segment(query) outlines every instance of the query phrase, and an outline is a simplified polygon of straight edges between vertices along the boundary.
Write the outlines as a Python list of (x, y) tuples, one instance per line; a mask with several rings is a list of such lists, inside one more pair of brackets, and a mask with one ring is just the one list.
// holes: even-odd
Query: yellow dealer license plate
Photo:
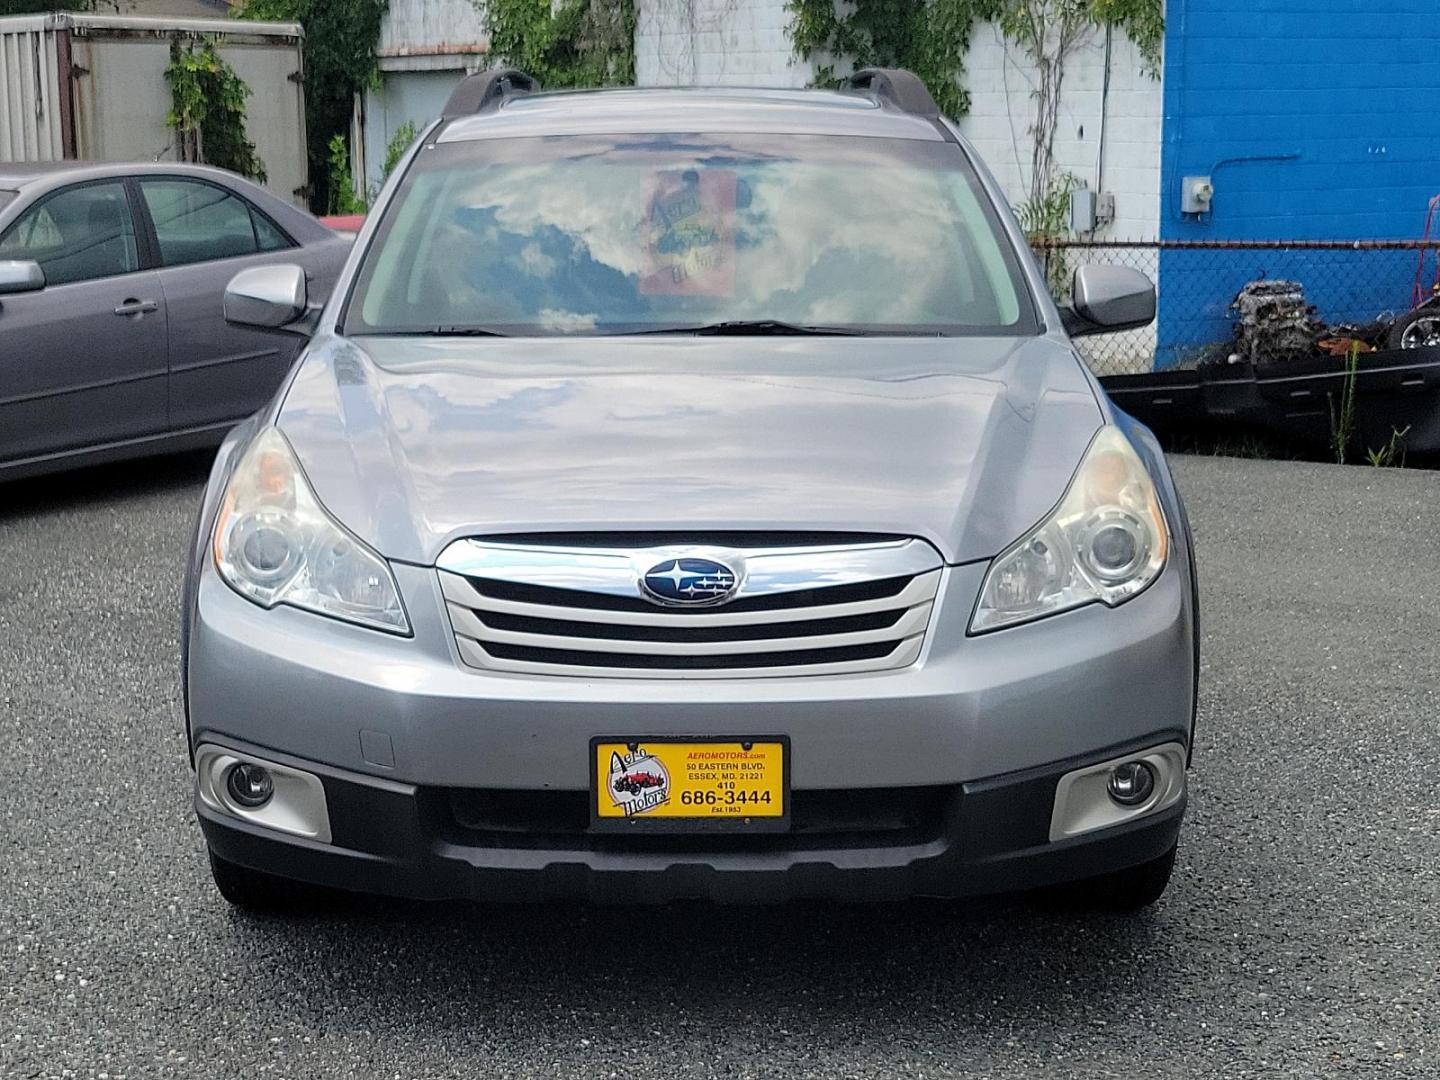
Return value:
[(592, 825), (598, 828), (632, 828), (652, 825), (658, 829), (732, 828), (771, 831), (788, 828), (789, 759), (786, 737), (745, 738), (614, 738), (592, 739)]

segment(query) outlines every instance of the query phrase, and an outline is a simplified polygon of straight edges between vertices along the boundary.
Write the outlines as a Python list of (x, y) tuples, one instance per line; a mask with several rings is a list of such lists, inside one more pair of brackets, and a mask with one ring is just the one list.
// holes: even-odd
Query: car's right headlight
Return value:
[(218, 513), (213, 538), (213, 554), (219, 574), (238, 593), (266, 608), (287, 604), (343, 620), (406, 635), (410, 628), (393, 575), (386, 561), (327, 514), (315, 497), (286, 439), (272, 426), (254, 438), (231, 476)]
[(1148, 470), (1123, 431), (1108, 424), (1094, 437), (1062, 501), (1050, 515), (994, 560), (985, 578), (970, 629), (975, 634), (1021, 623), (1097, 601), (1113, 607), (1143, 591), (1163, 570), (1168, 555), (1169, 533), (1159, 496)]

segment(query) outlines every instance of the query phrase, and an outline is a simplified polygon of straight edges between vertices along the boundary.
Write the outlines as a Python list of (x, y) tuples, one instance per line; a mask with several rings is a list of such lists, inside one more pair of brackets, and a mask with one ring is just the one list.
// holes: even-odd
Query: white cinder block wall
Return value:
[(636, 77), (640, 86), (730, 85), (734, 86), (805, 87), (814, 76), (811, 64), (794, 56), (787, 30), (792, 18), (785, 9), (785, 0), (636, 0)]
[[(1158, 236), (1162, 94), (1160, 81), (1145, 74), (1137, 48), (1118, 30), (1112, 38), (1109, 94), (1104, 106), (1105, 130), (1103, 178), (1099, 160), (1105, 64), (1104, 34), (1098, 30), (1080, 44), (1066, 66), (1062, 106), (1055, 147), (1058, 168), (1073, 173), (1085, 186), (1097, 191), (1097, 180), (1115, 196), (1116, 220), (1097, 236), (1146, 239)], [(813, 65), (794, 56), (787, 32), (791, 19), (783, 0), (637, 0), (636, 68), (639, 85), (730, 85), (802, 87), (813, 78)], [(994, 24), (976, 26), (964, 78), (972, 98), (971, 112), (958, 121), (1014, 203), (1028, 195), (1034, 70), (1020, 51), (1005, 41)]]
[[(1082, 187), (1114, 195), (1115, 219), (1092, 234), (1099, 239), (1155, 239), (1159, 237), (1160, 167), (1163, 97), (1161, 81), (1146, 74), (1140, 52), (1120, 30), (1112, 32), (1108, 94), (1105, 88), (1105, 33), (1099, 29), (1080, 42), (1066, 62), (1054, 150), (1057, 171), (1074, 175)], [(971, 110), (957, 124), (996, 177), (1014, 206), (1029, 195), (1035, 79), (1035, 66), (990, 23), (975, 27), (967, 60), (965, 82), (971, 96)], [(1098, 375), (1146, 370), (1153, 362), (1156, 329), (1154, 324), (1136, 331), (1080, 340), (1078, 349)], [(1070, 265), (1085, 261), (1130, 263), (1134, 252), (1071, 254)], [(1159, 265), (1140, 265), (1154, 275)], [(1102, 116), (1104, 123), (1103, 165), (1101, 161)]]
[[(1054, 147), (1057, 170), (1072, 173), (1083, 187), (1115, 195), (1115, 221), (1096, 233), (1100, 237), (1149, 240), (1158, 236), (1161, 134), (1163, 99), (1161, 81), (1146, 74), (1137, 48), (1118, 30), (1112, 37), (1108, 98), (1105, 93), (1105, 34), (1098, 30), (1081, 42), (1066, 64)], [(996, 26), (987, 23), (975, 27), (966, 66), (965, 84), (971, 95), (971, 111), (957, 122), (1014, 203), (1024, 201), (1029, 191), (1035, 76), (1035, 68), (1015, 45), (1006, 42)], [(1104, 162), (1100, 162), (1102, 114), (1104, 118)]]

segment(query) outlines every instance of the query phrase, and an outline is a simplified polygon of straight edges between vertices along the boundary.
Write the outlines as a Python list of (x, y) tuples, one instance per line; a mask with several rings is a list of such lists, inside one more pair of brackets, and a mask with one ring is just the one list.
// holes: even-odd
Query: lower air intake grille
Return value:
[(426, 792), (435, 816), (456, 843), (489, 848), (568, 850), (619, 850), (718, 851), (813, 850), (884, 847), (926, 843), (942, 835), (947, 813), (960, 794), (956, 787), (915, 787), (911, 788), (793, 790), (791, 794), (791, 827), (786, 833), (704, 834), (670, 834), (629, 831), (621, 835), (590, 832), (589, 793), (582, 791), (435, 789)]

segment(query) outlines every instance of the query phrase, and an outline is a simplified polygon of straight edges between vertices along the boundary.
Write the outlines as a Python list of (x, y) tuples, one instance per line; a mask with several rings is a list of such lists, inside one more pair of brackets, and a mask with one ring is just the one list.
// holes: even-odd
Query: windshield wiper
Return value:
[(665, 334), (711, 336), (866, 336), (866, 331), (847, 327), (814, 325), (804, 325), (769, 319), (756, 320), (731, 320), (707, 324), (687, 325), (640, 330), (631, 332), (636, 335), (658, 335)]
[(353, 336), (404, 337), (468, 336), (473, 337), (511, 337), (509, 333), (495, 328), (478, 325), (473, 326), (461, 325), (441, 325), (432, 327), (414, 328), (374, 328), (354, 332)]
[[(907, 330), (870, 330), (836, 325), (805, 325), (770, 319), (730, 320), (704, 324), (688, 324), (609, 332), (601, 336), (617, 336), (679, 335), (710, 336), (941, 336), (941, 331)], [(509, 332), (491, 326), (455, 324), (413, 329), (401, 329), (370, 332), (395, 336), (484, 337), (512, 337)], [(572, 336), (589, 336), (589, 331)]]
[(418, 332), (425, 335), (442, 336), (469, 336), (492, 337), (506, 337), (511, 336), (503, 331), (490, 327), (478, 325), (442, 325), (429, 330)]

